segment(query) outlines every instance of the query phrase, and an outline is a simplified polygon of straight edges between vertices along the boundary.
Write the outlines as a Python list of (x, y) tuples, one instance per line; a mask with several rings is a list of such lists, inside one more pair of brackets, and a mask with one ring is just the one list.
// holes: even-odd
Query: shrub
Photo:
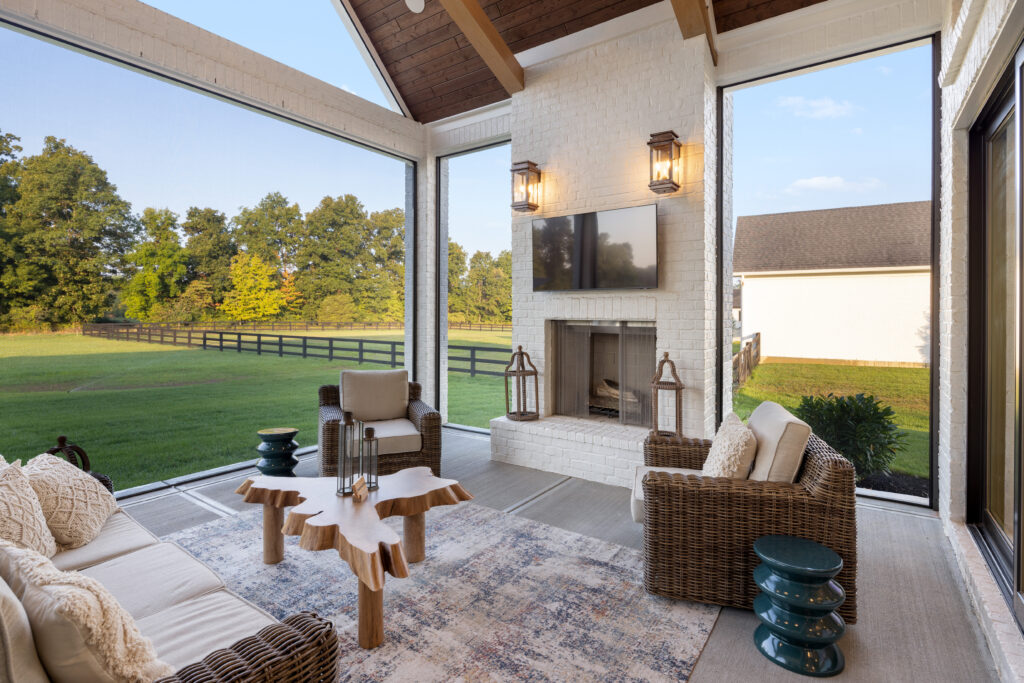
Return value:
[(836, 396), (830, 393), (826, 396), (803, 396), (795, 414), (809, 424), (814, 433), (852, 462), (855, 468), (858, 482), (873, 474), (889, 472), (889, 467), (897, 452), (905, 449), (905, 435), (899, 430), (894, 421), (895, 413), (891, 407), (884, 405), (873, 396), (858, 394), (854, 396)]

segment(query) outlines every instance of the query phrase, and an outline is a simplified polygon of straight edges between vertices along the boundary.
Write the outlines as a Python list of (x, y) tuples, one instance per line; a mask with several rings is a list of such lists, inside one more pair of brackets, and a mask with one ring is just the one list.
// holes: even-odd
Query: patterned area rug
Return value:
[[(643, 591), (640, 552), (473, 504), (435, 508), (427, 513), (427, 560), (412, 566), (409, 579), (387, 578), (384, 598), (386, 643), (371, 651), (357, 647), (357, 580), (334, 551), (311, 552), (298, 549), (295, 537), (286, 538), (285, 560), (277, 565), (262, 564), (261, 521), (259, 509), (168, 536), (215, 569), (230, 588), (279, 618), (307, 609), (333, 619), (341, 636), (342, 681), (668, 681), (687, 680), (717, 618), (718, 607), (659, 598)], [(401, 534), (401, 518), (388, 520)]]

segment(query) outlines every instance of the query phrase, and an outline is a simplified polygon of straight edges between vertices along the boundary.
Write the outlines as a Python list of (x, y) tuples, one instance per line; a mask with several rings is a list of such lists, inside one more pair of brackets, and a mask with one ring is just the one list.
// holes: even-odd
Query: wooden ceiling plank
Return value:
[(505, 42), (481, 8), (477, 0), (439, 0), (446, 10), (509, 94), (521, 91), (524, 86), (524, 71)]
[(825, 0), (768, 0), (767, 2), (751, 3), (748, 7), (732, 12), (722, 14), (721, 21), (716, 9), (716, 26), (720, 34), (725, 32), (779, 16), (786, 13), (814, 5)]
[(705, 34), (714, 65), (717, 65), (718, 57), (714, 42), (714, 38), (710, 23), (710, 18), (705, 0), (670, 0), (678, 24), (684, 39), (689, 39)]

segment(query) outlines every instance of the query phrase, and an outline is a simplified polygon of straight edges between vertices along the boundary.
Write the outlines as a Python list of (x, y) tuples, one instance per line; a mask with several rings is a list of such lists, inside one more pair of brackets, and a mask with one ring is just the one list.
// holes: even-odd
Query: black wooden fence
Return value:
[[(404, 367), (404, 342), (400, 341), (273, 334), (235, 330), (219, 330), (169, 327), (163, 324), (132, 324), (103, 323), (99, 324), (82, 324), (82, 335), (125, 341), (133, 341), (198, 348), (226, 352), (266, 354), (282, 357), (289, 356), (385, 365), (392, 368)], [(503, 371), (494, 366), (505, 367), (511, 352), (500, 348), (480, 346), (449, 345), (449, 372), (469, 373), (471, 377), (482, 376), (503, 376)], [(451, 351), (468, 352), (463, 356), (452, 356)]]

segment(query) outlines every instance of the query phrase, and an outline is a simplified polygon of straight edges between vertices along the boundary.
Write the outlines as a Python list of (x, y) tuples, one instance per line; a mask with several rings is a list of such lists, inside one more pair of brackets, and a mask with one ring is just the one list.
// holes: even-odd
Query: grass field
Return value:
[[(356, 363), (208, 351), (60, 334), (0, 336), (0, 452), (9, 459), (27, 459), (55, 444), (57, 434), (65, 434), (85, 448), (97, 470), (110, 475), (119, 489), (253, 458), (259, 441), (254, 431), (267, 426), (291, 426), (301, 430), (297, 439), (302, 446), (316, 444), (316, 387), (337, 381), (337, 372)], [(503, 380), (450, 372), (450, 421), (486, 427), (488, 419), (504, 413)], [(452, 330), (453, 343), (492, 345), (506, 354), (510, 344), (509, 333)], [(402, 338), (398, 330), (375, 332), (360, 329), (358, 338)]]
[(907, 436), (907, 449), (897, 455), (892, 466), (894, 471), (920, 477), (929, 477), (928, 431), (929, 427), (929, 369), (923, 368), (858, 367), (838, 365), (762, 363), (755, 369), (751, 378), (734, 396), (734, 410), (744, 420), (758, 404), (765, 400), (772, 400), (791, 410), (799, 405), (801, 396), (833, 393), (837, 395), (870, 394), (894, 409), (897, 423)]

